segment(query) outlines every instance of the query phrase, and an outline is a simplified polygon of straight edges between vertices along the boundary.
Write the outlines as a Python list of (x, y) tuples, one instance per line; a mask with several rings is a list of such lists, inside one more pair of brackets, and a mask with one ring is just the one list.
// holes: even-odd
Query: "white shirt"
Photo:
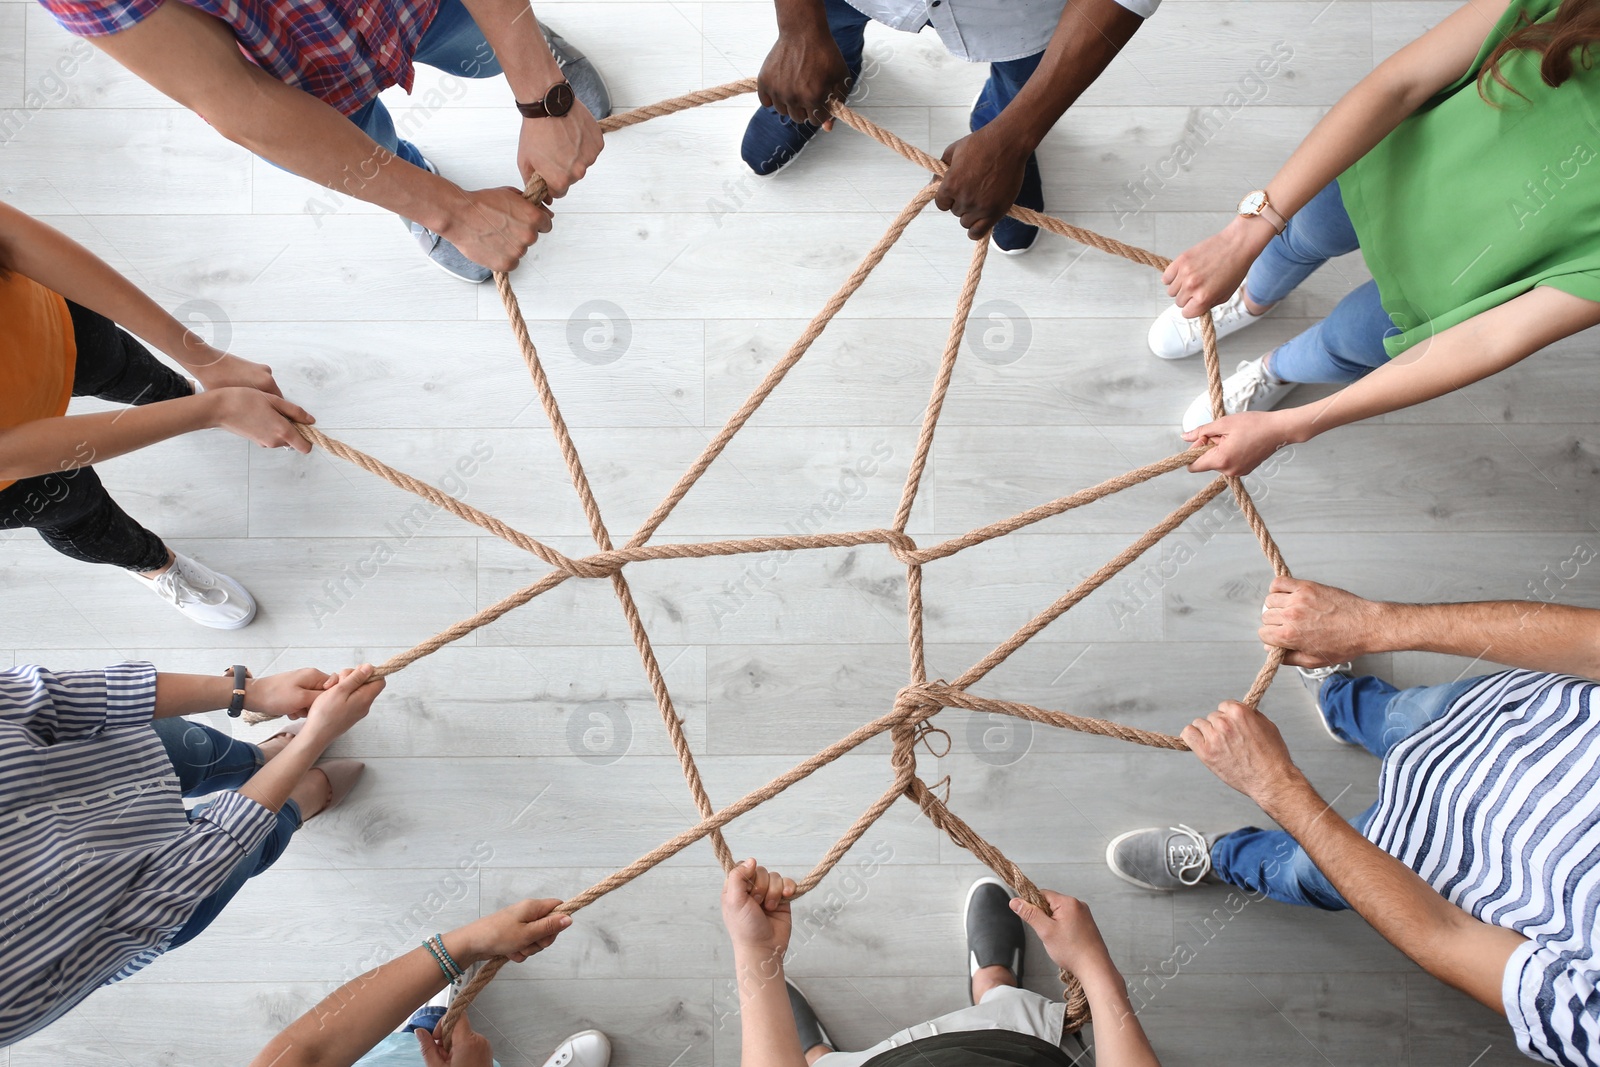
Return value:
[(1502, 980), (1503, 1007), (1523, 1053), (1565, 1067), (1600, 1064), (1600, 732), (1600, 684), (1567, 676), (1510, 670), (1483, 678), (1458, 698), (1445, 715), (1395, 746), (1384, 760), (1379, 804), (1364, 834), (1413, 869), (1447, 899), (1484, 922), (1517, 931), (1529, 939), (1512, 953)]
[[(949, 51), (956, 57), (971, 62), (1003, 62), (1024, 58), (1046, 50), (1066, 5), (1066, 0), (847, 0), (856, 10), (893, 29), (914, 33), (931, 23)], [(1115, 0), (1121, 6), (1147, 19), (1159, 5), (1161, 0)]]

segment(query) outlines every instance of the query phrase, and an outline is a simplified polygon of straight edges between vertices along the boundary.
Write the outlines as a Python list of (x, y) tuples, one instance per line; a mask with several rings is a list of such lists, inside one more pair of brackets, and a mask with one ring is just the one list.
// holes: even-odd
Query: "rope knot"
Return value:
[(918, 547), (914, 539), (900, 531), (894, 530), (885, 530), (883, 542), (890, 552), (898, 561), (907, 565), (917, 565), (923, 562), (918, 555)]
[(616, 551), (597, 552), (581, 559), (566, 557), (555, 565), (573, 577), (586, 578), (608, 578), (620, 572), (627, 561)]

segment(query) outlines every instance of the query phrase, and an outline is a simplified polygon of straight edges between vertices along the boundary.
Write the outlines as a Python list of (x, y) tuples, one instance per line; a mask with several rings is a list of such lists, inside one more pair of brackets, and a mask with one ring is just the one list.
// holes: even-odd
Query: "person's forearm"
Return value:
[(1107, 954), (1096, 965), (1083, 967), (1075, 972), (1088, 998), (1092, 1017), (1094, 1021), (1095, 1061), (1099, 1067), (1159, 1067), (1159, 1062), (1130, 1002), (1125, 980)]
[(1394, 72), (1381, 66), (1342, 97), (1317, 124), (1266, 186), (1272, 206), (1288, 219), (1320, 191), (1371, 150), (1427, 99), (1393, 76)]
[(1081, 0), (1067, 3), (1039, 65), (1016, 96), (980, 133), (1025, 155), (1035, 150), (1048, 132), (1104, 70), (1143, 24), (1143, 18), (1112, 0)]
[(118, 411), (40, 419), (0, 432), (0, 479), (13, 480), (75, 469), (113, 458), (177, 436), (217, 425), (218, 394), (201, 394)]
[[(1499, 980), (1512, 950), (1526, 939), (1512, 930), (1488, 926), (1446, 900), (1411, 869), (1365, 838), (1329, 807), (1297, 768), (1256, 801), (1299, 843), (1348, 904), (1380, 934), (1429, 973), (1503, 1014)], [(1463, 951), (1469, 943), (1478, 951)]]
[(465, 5), (493, 51), (493, 57), (498, 60), (517, 100), (527, 102), (539, 100), (554, 85), (562, 80), (561, 72), (540, 31), (536, 16), (527, 0), (464, 0)]
[(239, 793), (275, 812), (281, 809), (303, 777), (310, 770), (332, 741), (332, 737), (324, 735), (313, 721), (292, 737), (287, 745), (238, 789)]
[(1469, 320), (1434, 337), (1424, 351), (1412, 350), (1388, 362), (1323, 400), (1273, 413), (1285, 423), (1289, 441), (1305, 442), (1331, 429), (1423, 403), (1490, 376), (1525, 358), (1530, 352), (1523, 346), (1511, 348), (1481, 344), (1473, 320)]
[(1327, 430), (1425, 402), (1488, 377), (1528, 357), (1548, 345), (1600, 322), (1600, 304), (1548, 287), (1538, 287), (1416, 343), (1400, 355), (1323, 400), (1271, 413), (1270, 417), (1279, 422), (1285, 441), (1304, 442)]
[(265, 159), (321, 185), (387, 209), (438, 232), (450, 226), (450, 207), (461, 201), (460, 190), (449, 181), (403, 161), (375, 143), (367, 134), (329, 105), (258, 71), (259, 92), (224, 96), (204, 115), (224, 136)]
[(820, 34), (831, 39), (831, 33), (828, 26), (825, 4), (820, 0), (775, 0), (776, 19), (780, 35), (805, 34)]
[(805, 1067), (805, 1059), (788, 999), (781, 956), (735, 945), (734, 962), (740, 1000), (741, 1062), (745, 1067)]
[[(251, 1067), (347, 1067), (357, 1061), (447, 984), (441, 966), (426, 948), (419, 947), (343, 985), (275, 1037), (251, 1062)], [(470, 947), (461, 929), (442, 935), (447, 950), (458, 965), (465, 968), (485, 958)]]
[(162, 672), (157, 674), (156, 696), (154, 718), (178, 717), (226, 708), (232, 700), (233, 680), (232, 675), (199, 675)]
[(463, 194), (452, 183), (395, 158), (330, 105), (269, 75), (242, 55), (231, 29), (222, 21), (185, 4), (163, 4), (127, 30), (93, 39), (93, 43), (160, 91), (199, 114), (223, 136), (295, 174), (418, 221), (439, 233), (450, 225), (453, 213), (465, 207)]
[(1476, 0), (1379, 65), (1344, 96), (1321, 119), (1266, 187), (1273, 206), (1285, 217), (1292, 216), (1314, 196), (1367, 153), (1431, 97), (1468, 72), (1490, 26), (1507, 5), (1507, 0)]
[(214, 358), (205, 342), (180, 323), (111, 266), (65, 234), (9, 206), (0, 203), (0, 244), (4, 245), (15, 270), (69, 300), (102, 315), (140, 337), (188, 368), (196, 355), (203, 353), (205, 359)]
[(1499, 601), (1450, 604), (1378, 603), (1377, 626), (1372, 628), (1372, 652), (1417, 650), (1486, 660), (1519, 668), (1568, 674), (1600, 680), (1600, 610), (1533, 601)]

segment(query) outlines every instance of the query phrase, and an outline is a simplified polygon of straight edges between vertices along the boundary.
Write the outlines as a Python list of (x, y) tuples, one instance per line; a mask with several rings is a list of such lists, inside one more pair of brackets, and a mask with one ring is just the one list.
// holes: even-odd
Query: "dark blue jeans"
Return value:
[[(970, 128), (975, 131), (993, 120), (1017, 94), (1041, 62), (1043, 50), (1037, 54), (1015, 60), (990, 64), (990, 76), (973, 110)], [(865, 27), (872, 20), (843, 0), (825, 0), (829, 29), (851, 71), (859, 71), (862, 61)]]
[[(1382, 306), (1376, 282), (1369, 281), (1345, 296), (1324, 320), (1285, 343), (1270, 354), (1267, 367), (1276, 378), (1297, 383), (1342, 383), (1354, 381), (1389, 361), (1383, 338), (1400, 332)], [(1328, 260), (1357, 250), (1360, 242), (1343, 202), (1337, 182), (1330, 183), (1290, 219), (1282, 234), (1274, 238), (1253, 263), (1246, 280), (1246, 291), (1256, 304), (1273, 304), (1282, 299)]]
[[(1381, 759), (1398, 743), (1442, 716), (1460, 695), (1482, 679), (1470, 678), (1443, 685), (1399, 690), (1377, 677), (1346, 678), (1335, 674), (1324, 682), (1319, 697), (1335, 735), (1360, 745)], [(1327, 910), (1345, 910), (1348, 905), (1299, 844), (1286, 832), (1247, 827), (1219, 838), (1210, 849), (1214, 874), (1226, 882), (1285, 903), (1314, 906)], [(1359, 830), (1365, 830), (1376, 804), (1350, 821)]]
[[(207, 726), (178, 717), (155, 719), (153, 723), (178, 777), (183, 796), (194, 797), (241, 787), (264, 763), (263, 753), (255, 745), (236, 740)], [(168, 944), (169, 949), (183, 945), (194, 938), (212, 922), (248, 879), (266, 870), (275, 862), (303, 821), (297, 804), (289, 799), (278, 813), (276, 826), (252, 852), (241, 859), (222, 886), (205, 898)], [(203, 804), (190, 813), (191, 819), (204, 808)]]
[[(421, 40), (413, 61), (442, 70), (454, 76), (474, 79), (492, 77), (502, 73), (502, 68), (487, 41), (461, 0), (442, 0), (437, 12)], [(376, 97), (348, 117), (383, 148), (414, 165), (423, 166), (423, 156), (414, 144), (401, 138), (385, 105)]]

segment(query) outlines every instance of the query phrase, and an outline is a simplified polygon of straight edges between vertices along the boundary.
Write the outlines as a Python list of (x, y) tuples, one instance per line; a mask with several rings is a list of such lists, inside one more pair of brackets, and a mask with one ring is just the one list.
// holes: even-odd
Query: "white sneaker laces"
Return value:
[(1235, 373), (1225, 382), (1224, 410), (1227, 415), (1249, 410), (1252, 401), (1268, 387), (1269, 381), (1262, 360), (1247, 360), (1239, 364)]
[[(1233, 324), (1246, 314), (1242, 291), (1236, 293), (1229, 301), (1215, 308), (1211, 312), (1215, 326), (1219, 329)], [(1202, 318), (1198, 316), (1194, 318), (1178, 318), (1178, 328), (1182, 341), (1186, 346), (1196, 342), (1200, 339)]]
[(220, 603), (226, 595), (214, 587), (205, 590), (197, 586), (183, 570), (181, 562), (175, 562), (168, 570), (156, 578), (154, 588), (159, 596), (177, 608), (188, 602), (210, 605)]
[(1185, 837), (1169, 839), (1167, 846), (1167, 865), (1174, 875), (1183, 885), (1192, 886), (1198, 884), (1210, 870), (1211, 866), (1208, 848), (1203, 835), (1187, 825), (1180, 824), (1170, 829)]

